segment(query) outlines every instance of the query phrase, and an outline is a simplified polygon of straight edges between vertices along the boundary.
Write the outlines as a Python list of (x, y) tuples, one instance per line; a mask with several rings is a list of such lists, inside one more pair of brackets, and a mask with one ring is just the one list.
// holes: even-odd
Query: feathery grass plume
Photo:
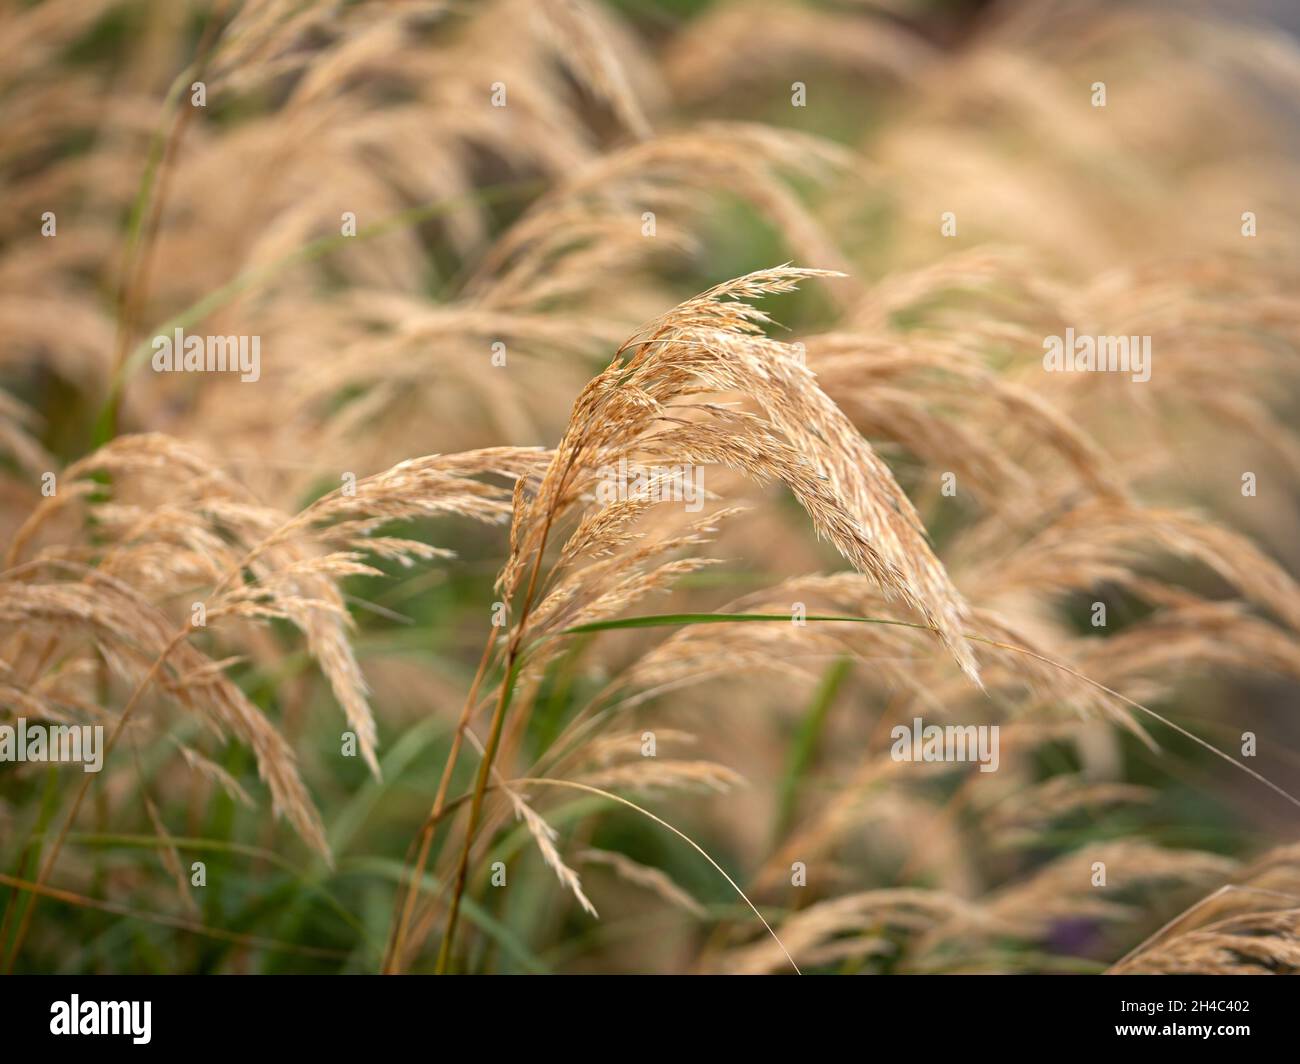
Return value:
[[(826, 140), (740, 122), (683, 133), (669, 133), (619, 149), (574, 169), (573, 177), (552, 189), (501, 235), (464, 278), (453, 278), (450, 301), (431, 307), (422, 292), (381, 292), (372, 286), (357, 298), (343, 298), (320, 324), (321, 340), (304, 336), (299, 313), (260, 328), (269, 343), (295, 354), (282, 379), (299, 418), (331, 440), (355, 450), (355, 432), (364, 423), (382, 441), (394, 412), (413, 422), (416, 408), (453, 419), (464, 404), (447, 405), (449, 377), (477, 395), (502, 432), (539, 438), (563, 428), (553, 419), (568, 382), (576, 390), (588, 378), (575, 354), (594, 358), (619, 342), (661, 302), (650, 270), (670, 253), (696, 248), (710, 208), (722, 194), (742, 197), (777, 226), (790, 247), (804, 257), (830, 263), (844, 262), (833, 242), (788, 185), (793, 181), (825, 182), (831, 174), (848, 170), (852, 159)], [(508, 387), (503, 374), (482, 372), (482, 362), (497, 346), (536, 386)], [(658, 215), (653, 241), (641, 231), (644, 211)], [(376, 458), (391, 461), (393, 447), (410, 445), (405, 433)], [(612, 275), (628, 277), (628, 284), (612, 291), (606, 280)], [(310, 375), (297, 369), (298, 358), (312, 362)]]
[[(1234, 862), (1221, 856), (1193, 851), (1169, 850), (1143, 842), (1118, 841), (1083, 847), (1060, 857), (1029, 876), (1025, 881), (1007, 885), (982, 903), (985, 914), (1005, 931), (1035, 937), (1049, 933), (1055, 920), (1090, 915), (1104, 921), (1130, 919), (1135, 911), (1121, 900), (1127, 890), (1139, 884), (1164, 882), (1187, 886), (1224, 878), (1234, 867)], [(1108, 895), (1102, 898), (1091, 884), (1092, 871), (1099, 862), (1105, 866)]]
[(865, 437), (893, 442), (934, 469), (954, 471), (960, 483), (983, 505), (1027, 509), (1048, 478), (1044, 454), (1054, 454), (1087, 489), (1105, 498), (1120, 499), (1125, 494), (1113, 462), (1079, 425), (1030, 388), (1003, 379), (995, 370), (984, 365), (978, 349), (998, 337), (932, 335), (912, 329), (905, 336), (878, 338), (840, 332), (803, 337), (809, 364), (822, 388), (842, 407)]
[[(544, 462), (544, 453), (530, 448), (493, 448), (482, 451), (409, 460), (379, 474), (358, 480), (350, 492), (341, 487), (316, 501), (261, 542), (251, 546), (256, 583), (232, 588), (210, 606), (209, 620), (228, 611), (236, 616), (281, 617), (301, 628), (357, 734), (364, 757), (377, 775), (378, 765), (374, 755), (375, 732), (363, 681), (343, 625), (348, 616), (334, 585), (341, 577), (356, 574), (378, 575), (377, 570), (358, 561), (365, 553), (410, 565), (414, 558), (435, 558), (448, 553), (413, 539), (374, 534), (391, 522), (448, 514), (491, 524), (504, 522), (508, 512), (508, 490), (473, 478), (480, 475), (525, 479)], [(288, 562), (268, 559), (268, 551), (291, 543), (300, 534), (331, 552)]]
[(752, 122), (705, 123), (685, 132), (666, 133), (601, 157), (545, 196), (493, 248), (470, 283), (470, 291), (500, 287), (504, 292), (517, 292), (528, 282), (546, 292), (561, 282), (540, 269), (549, 259), (566, 252), (560, 264), (565, 275), (583, 264), (571, 251), (576, 240), (585, 245), (600, 236), (584, 276), (594, 278), (599, 267), (611, 265), (610, 254), (621, 251), (624, 268), (632, 267), (655, 248), (640, 232), (640, 212), (647, 209), (665, 217), (669, 245), (686, 242), (677, 216), (699, 216), (722, 192), (744, 199), (773, 224), (799, 257), (841, 268), (845, 258), (810, 211), (788, 187), (791, 180), (826, 184), (833, 176), (851, 171), (860, 161), (833, 142), (804, 133), (772, 129)]
[(1152, 788), (1106, 781), (1091, 780), (1080, 773), (1054, 777), (1041, 783), (1024, 788), (1017, 788), (982, 811), (987, 833), (1003, 840), (1006, 845), (1026, 844), (1040, 835), (1043, 829), (1052, 822), (1084, 810), (1097, 810), (1109, 805), (1147, 803), (1154, 800), (1156, 793)]
[[(379, 534), (389, 523), (445, 514), (498, 525), (508, 517), (510, 490), (475, 477), (526, 478), (544, 465), (546, 454), (535, 449), (504, 448), (411, 460), (323, 496), (292, 517), (257, 503), (194, 449), (157, 434), (121, 437), (63, 472), (64, 490), (44, 503), (10, 547), (10, 566), (58, 512), (84, 507), (80, 522), (96, 533), (88, 545), (52, 544), (40, 549), (37, 564), (62, 567), (66, 556), (97, 567), (78, 570), (81, 582), (32, 585), (13, 567), (4, 591), (11, 624), (45, 606), (70, 621), (76, 615), (92, 626), (100, 652), (131, 682), (138, 683), (153, 659), (167, 658), (161, 686), (182, 704), (252, 746), (276, 804), (315, 848), (326, 853), (322, 828), (285, 742), (224, 671), (236, 659), (212, 660), (185, 641), (174, 647), (175, 623), (163, 612), (180, 598), (188, 615), (191, 601), (204, 601), (204, 632), (217, 639), (227, 622), (285, 620), (301, 630), (357, 737), (360, 752), (377, 776), (376, 731), (364, 682), (350, 640), (351, 619), (337, 584), (347, 576), (380, 574), (362, 560), (367, 554), (409, 565), (413, 559), (443, 557), (448, 553), (421, 541)], [(127, 605), (114, 599), (115, 621), (97, 615), (107, 588), (136, 604), (148, 621), (126, 622)], [(134, 500), (130, 505), (108, 503), (95, 475), (110, 477), (115, 494)], [(29, 641), (35, 634), (30, 624), (15, 637)], [(192, 637), (198, 632), (192, 623), (179, 629)]]
[(739, 775), (723, 765), (708, 761), (685, 761), (656, 758), (641, 759), (579, 776), (581, 782), (604, 789), (625, 789), (648, 793), (671, 789), (724, 793), (742, 781)]
[(619, 878), (651, 892), (664, 901), (685, 911), (699, 920), (707, 916), (707, 910), (660, 869), (639, 863), (616, 851), (588, 849), (575, 855), (581, 863), (601, 865), (611, 868)]
[(235, 778), (222, 767), (185, 744), (175, 741), (176, 746), (187, 766), (199, 776), (208, 779), (218, 786), (231, 798), (250, 808), (256, 804)]
[[(586, 127), (586, 94), (607, 100), (641, 130), (643, 104), (654, 99), (654, 75), (615, 18), (586, 4), (509, 2), (467, 7), (445, 4), (245, 3), (220, 31), (206, 85), (233, 120), (217, 123), (195, 108), (186, 150), (172, 160), (151, 254), (155, 263), (139, 324), (177, 324), (260, 336), (278, 351), (266, 388), (278, 394), (265, 405), (238, 402), (220, 385), (194, 390), (187, 381), (142, 375), (125, 400), (127, 423), (195, 438), (228, 437), (278, 498), (300, 494), (315, 476), (337, 467), (328, 451), (318, 463), (319, 427), (291, 415), (315, 407), (318, 363), (346, 335), (365, 336), (373, 308), (403, 296), (412, 317), (427, 294), (419, 279), (449, 269), (428, 234), (412, 231), (411, 218), (442, 228), (465, 260), (477, 257), (492, 235), (491, 211), (502, 190), (480, 189), (485, 153), (503, 162), (516, 199), (538, 174), (543, 185), (597, 156), (596, 137)], [(165, 112), (146, 85), (120, 86), (111, 70), (96, 68), (50, 108), (56, 137), (93, 134), (94, 151), (74, 152), (31, 189), (35, 212), (56, 206), (62, 225), (76, 224), (77, 241), (47, 240), (26, 226), (0, 249), (0, 275), (22, 283), (4, 288), (5, 354), (25, 358), (40, 350), (89, 404), (101, 400), (116, 328), (87, 278), (111, 276), (117, 220), (128, 213), (138, 190), (138, 158)], [(31, 56), (56, 56), (84, 29), (86, 13), (130, 6), (96, 2), (57, 24), (45, 16), (17, 15), (2, 28)], [(49, 152), (44, 133), (10, 124), (17, 170)], [(340, 301), (347, 314), (320, 305), (319, 282), (341, 275), (368, 294), (354, 304), (350, 292)], [(494, 61), (509, 73), (510, 107), (492, 108), (480, 71)], [(480, 315), (491, 342), (538, 330), (553, 343), (583, 326), (544, 330), (540, 313), (501, 334)], [(289, 485), (280, 462), (260, 462), (267, 450), (302, 455), (305, 476)], [(153, 21), (159, 50), (187, 48), (186, 27)], [(504, 407), (503, 428), (519, 408), (496, 377), (485, 382), (489, 400)], [(335, 255), (342, 206), (359, 219), (360, 236)], [(371, 469), (412, 453), (409, 435), (399, 431), (405, 449), (357, 462), (353, 437), (351, 463)], [(602, 333), (602, 342), (617, 342), (639, 314)], [(229, 225), (231, 195), (245, 224)], [(307, 335), (316, 316), (324, 316), (319, 337)], [(356, 423), (338, 420), (337, 436)], [(331, 434), (330, 453), (345, 445)], [(28, 82), (19, 91), (40, 98)]]
[[(581, 0), (544, 0), (535, 7), (535, 17), (542, 32), (551, 34), (553, 52), (581, 84), (608, 106), (625, 128), (638, 138), (646, 138), (651, 132), (650, 123), (632, 86), (628, 68), (635, 50), (630, 40), (598, 5)], [(644, 68), (638, 68), (639, 80), (643, 85), (648, 81)]]
[[(917, 933), (952, 921), (976, 927), (984, 921), (977, 906), (932, 890), (895, 889), (851, 894), (811, 905), (787, 918), (781, 925), (782, 940), (795, 957), (806, 966), (829, 965), (841, 960), (893, 954), (898, 949), (889, 932)], [(766, 974), (780, 970), (785, 958), (771, 941), (762, 941), (734, 950), (721, 959), (720, 970), (728, 974)]]
[(1107, 970), (1107, 974), (1300, 974), (1300, 848), (1292, 844), (1269, 851), (1225, 885), (1186, 910)]
[(0, 453), (8, 454), (24, 473), (37, 476), (52, 466), (52, 459), (35, 437), (39, 419), (32, 409), (6, 393), (0, 391)]
[[(328, 848), (318, 813), (300, 777), (293, 752), (277, 730), (236, 684), (211, 666), (211, 660), (184, 640), (177, 642), (175, 622), (145, 598), (115, 578), (97, 570), (80, 567), (73, 572), (81, 579), (49, 582), (9, 577), (0, 582), (0, 627), (6, 631), (5, 647), (30, 640), (45, 646), (40, 658), (51, 661), (60, 647), (85, 652), (85, 640), (127, 687), (140, 689), (150, 676), (155, 662), (163, 662), (162, 686), (177, 703), (223, 735), (230, 734), (251, 747), (260, 773), (270, 792), (275, 811), (287, 818), (307, 844), (328, 859)], [(201, 683), (186, 684), (183, 677), (202, 675)], [(55, 565), (55, 576), (67, 570), (66, 562)]]
[[(1055, 944), (1055, 935), (1069, 936), (1068, 926), (1090, 926), (1114, 936), (1142, 918), (1138, 888), (1158, 887), (1183, 894), (1226, 876), (1234, 864), (1220, 856), (1185, 850), (1168, 850), (1142, 842), (1112, 842), (1088, 846), (1054, 860), (1022, 880), (992, 891), (978, 901), (976, 918), (961, 914), (920, 930), (907, 944), (903, 971), (985, 972), (1005, 969), (1016, 957), (996, 957), (985, 949), (988, 942), (1007, 939), (1040, 944), (1050, 952), (1070, 946)], [(1097, 861), (1105, 865), (1107, 890), (1103, 892), (1089, 885)]]
[[(824, 181), (831, 173), (847, 171), (853, 160), (829, 142), (796, 133), (778, 133), (753, 124), (732, 123), (685, 134), (667, 134), (621, 149), (577, 169), (573, 178), (549, 192), (495, 242), (463, 284), (453, 282), (455, 300), (431, 307), (423, 292), (383, 290), (372, 284), (355, 297), (344, 295), (306, 335), (299, 312), (261, 319), (258, 332), (290, 361), (267, 377), (278, 392), (287, 392), (296, 415), (288, 424), (316, 425), (331, 445), (356, 449), (355, 434), (363, 424), (386, 440), (384, 424), (397, 411), (410, 420), (416, 407), (453, 418), (457, 409), (446, 405), (448, 376), (478, 394), (504, 433), (524, 425), (536, 439), (550, 426), (539, 399), (560, 399), (555, 373), (567, 374), (575, 352), (591, 356), (622, 339), (644, 317), (653, 295), (644, 291), (650, 280), (611, 293), (605, 280), (613, 273), (641, 279), (649, 265), (668, 251), (692, 246), (707, 216), (704, 210), (722, 193), (741, 196), (776, 223), (790, 246), (806, 257), (833, 263), (843, 261), (834, 244), (788, 186), (787, 179)], [(488, 352), (503, 344), (511, 365), (537, 377), (537, 390), (506, 388), (501, 374), (481, 372), (481, 361), (465, 359), (466, 351)], [(641, 232), (640, 213), (648, 209), (662, 217), (653, 241)], [(209, 415), (226, 417), (228, 404), (214, 402)], [(404, 436), (375, 457), (386, 462)], [(310, 375), (298, 367), (299, 360), (312, 363)]]
[(777, 0), (747, 0), (737, 3), (713, 6), (675, 38), (666, 60), (667, 74), (677, 96), (691, 102), (743, 91), (768, 77), (781, 81), (791, 64), (812, 63), (875, 80), (883, 78), (910, 84), (922, 81), (936, 57), (933, 47), (917, 34), (892, 21), (819, 10)]
[[(976, 677), (974, 658), (962, 632), (965, 605), (926, 542), (918, 516), (884, 464), (783, 344), (761, 335), (769, 317), (744, 300), (792, 290), (802, 278), (827, 275), (823, 272), (782, 266), (723, 283), (650, 323), (622, 347), (613, 363), (588, 386), (575, 402), (570, 424), (533, 499), (517, 501), (510, 557), (497, 583), (506, 601), (513, 600), (528, 564), (540, 564), (540, 552), (553, 525), (598, 471), (630, 453), (650, 463), (725, 465), (759, 481), (782, 480), (809, 514), (816, 529), (854, 566), (923, 615), (940, 634), (965, 672)], [(707, 401), (708, 394), (747, 396), (762, 413), (752, 413)]]
[(562, 885), (572, 893), (584, 910), (593, 917), (598, 917), (597, 911), (582, 889), (579, 877), (564, 861), (555, 845), (557, 832), (516, 792), (507, 788), (506, 795), (517, 818), (522, 821), (537, 844), (546, 865), (553, 869)]
[(1300, 908), (1273, 910), (1230, 917), (1202, 928), (1170, 937), (1109, 970), (1107, 974), (1192, 974), (1211, 975), (1300, 974)]
[(1027, 588), (1040, 595), (1059, 595), (1108, 583), (1143, 591), (1152, 585), (1139, 583), (1142, 562), (1162, 554), (1193, 560), (1213, 570), (1220, 578), (1295, 630), (1300, 632), (1300, 587), (1293, 578), (1246, 537), (1190, 513), (1097, 501), (1061, 508), (1049, 524), (1040, 524), (1012, 550), (1004, 545), (999, 555), (992, 558), (985, 552), (992, 530), (972, 542), (968, 553), (981, 556), (981, 569), (972, 578), (984, 587), (1002, 594)]

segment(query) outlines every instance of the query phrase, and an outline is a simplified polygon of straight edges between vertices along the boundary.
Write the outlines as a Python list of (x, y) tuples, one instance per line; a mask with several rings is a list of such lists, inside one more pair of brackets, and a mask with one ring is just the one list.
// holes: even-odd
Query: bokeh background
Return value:
[[(1248, 766), (1287, 792), (1300, 793), (1296, 338), (1297, 14), (1293, 4), (724, 0), (376, 2), (13, 0), (0, 15), (0, 448), (7, 593), (87, 584), (70, 563), (112, 571), (159, 616), (180, 623), (214, 575), (177, 557), (226, 549), (236, 503), (290, 516), (338, 485), (413, 457), (495, 446), (555, 446), (581, 388), (643, 323), (722, 280), (788, 262), (846, 273), (762, 302), (908, 494), (956, 585), (996, 630), (1126, 695), (1240, 760), (1244, 732), (1258, 739)], [(630, 795), (697, 841), (757, 903), (805, 971), (880, 974), (925, 971), (1101, 972), (1225, 882), (1297, 891), (1295, 805), (1190, 739), (1062, 671), (984, 648), (986, 692), (972, 687), (933, 642), (902, 631), (735, 628), (608, 632), (576, 639), (535, 678), (507, 755), (515, 776), (546, 755), (596, 699), (617, 704), (565, 773)], [(56, 847), (81, 775), (65, 768), (0, 764), (0, 952), (20, 972), (371, 972), (381, 965), (410, 848), (427, 814), (485, 635), (509, 532), (451, 516), (407, 519), (398, 533), (455, 553), (332, 581), (378, 731), (381, 778), (338, 750), (344, 720), (327, 662), (291, 620), (222, 625), (191, 640), (288, 743), (328, 837), (332, 867), (273, 812), (256, 755), (159, 684)], [(599, 797), (539, 789), (529, 795), (602, 917), (587, 916), (544, 861), (527, 826), (502, 809), (476, 851), (459, 970), (521, 972), (784, 971), (786, 959), (714, 867), (654, 821)], [(819, 608), (868, 616), (895, 608), (855, 581), (800, 579), (846, 568), (786, 493), (710, 468), (705, 484), (725, 502), (750, 506), (695, 552), (721, 560), (629, 611)], [(92, 617), (3, 608), (3, 714), (112, 724), (149, 659), (127, 661)], [(889, 727), (916, 717), (1003, 727), (1002, 768), (993, 775), (950, 764), (912, 774), (889, 758)], [(1066, 329), (1153, 337), (1153, 380), (1042, 372), (1042, 339)], [(179, 326), (191, 333), (261, 337), (259, 381), (151, 371), (149, 341)], [(430, 867), (428, 926), (401, 966), (430, 971), (459, 827), (440, 826)], [(646, 730), (675, 770), (635, 775)], [(454, 795), (471, 787), (472, 757), (455, 774)], [(47, 471), (59, 473), (59, 502), (40, 493)], [(1226, 912), (1265, 904), (1239, 891)]]

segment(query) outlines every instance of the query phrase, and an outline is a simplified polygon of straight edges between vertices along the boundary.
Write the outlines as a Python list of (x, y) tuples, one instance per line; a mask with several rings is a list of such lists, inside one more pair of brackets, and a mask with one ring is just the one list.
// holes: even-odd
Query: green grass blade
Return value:
[(792, 821), (801, 784), (813, 760), (829, 711), (837, 696), (844, 680), (851, 670), (851, 659), (844, 658), (832, 663), (822, 680), (791, 748), (786, 769), (780, 784), (775, 838), (778, 840), (784, 836)]

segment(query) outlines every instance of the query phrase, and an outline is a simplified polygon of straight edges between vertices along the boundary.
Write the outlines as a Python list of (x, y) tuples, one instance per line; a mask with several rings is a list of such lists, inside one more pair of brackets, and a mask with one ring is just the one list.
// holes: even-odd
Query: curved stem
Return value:
[(515, 627), (506, 655), (497, 706), (494, 712), (487, 746), (481, 759), (464, 840), (459, 859), (446, 928), (440, 948), (436, 971), (440, 974), (445, 974), (450, 958), (461, 900), (465, 887), (471, 850), (479, 821), (484, 793), (499, 744), (501, 731), (513, 686), (516, 663), (537, 585), (540, 571), (555, 512), (553, 506), (547, 513), (525, 595), (519, 621)]
[(435, 828), (442, 815), (450, 783), (468, 725), (476, 704), (478, 690), (487, 671), (495, 639), (489, 635), (454, 733), (452, 743), (433, 804), (420, 837), (420, 848), (409, 879), (400, 918), (395, 925), (388, 947), (383, 967), (384, 974), (393, 974), (400, 963), (419, 891), (419, 884), (422, 880), (426, 869)]

